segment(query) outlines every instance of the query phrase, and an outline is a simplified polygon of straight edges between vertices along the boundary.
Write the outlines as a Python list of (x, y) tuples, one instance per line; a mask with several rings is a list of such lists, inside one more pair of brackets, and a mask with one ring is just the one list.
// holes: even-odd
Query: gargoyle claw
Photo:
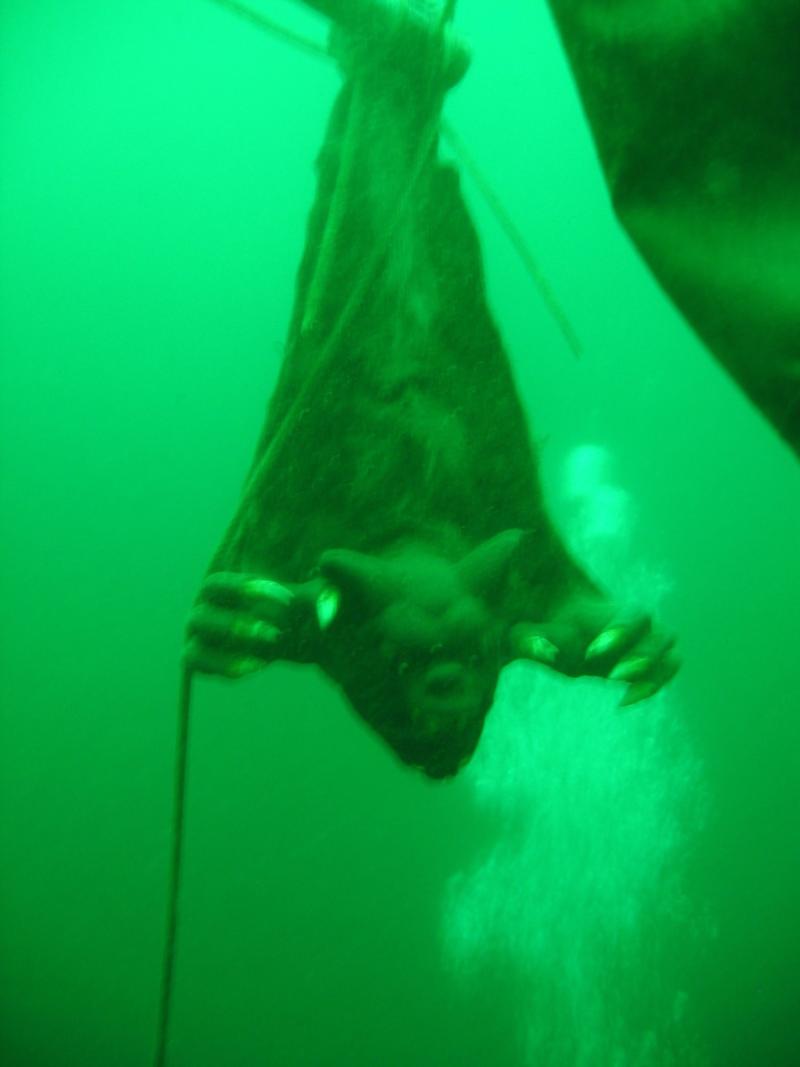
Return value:
[(295, 598), (295, 594), (291, 590), (276, 582), (266, 579), (257, 578), (248, 580), (242, 585), (242, 591), (247, 595), (259, 599), (264, 598), (277, 601), (287, 606), (291, 605)]
[(225, 677), (231, 679), (237, 679), (256, 672), (265, 666), (264, 660), (252, 657), (233, 657), (204, 645), (200, 640), (193, 639), (188, 641), (184, 649), (183, 660), (186, 667), (200, 673)]
[(616, 626), (605, 630), (592, 641), (587, 648), (585, 654), (586, 660), (598, 658), (614, 651), (626, 643), (628, 637), (626, 627)]
[(625, 695), (619, 704), (619, 707), (625, 707), (647, 699), (654, 695), (661, 688), (661, 684), (654, 682), (649, 681), (645, 682), (640, 682), (630, 685)]
[(646, 674), (651, 670), (654, 665), (653, 661), (650, 657), (644, 656), (633, 656), (620, 661), (614, 669), (609, 673), (608, 678), (614, 681), (634, 681)]
[(272, 645), (281, 637), (281, 631), (277, 626), (258, 620), (253, 621), (246, 618), (235, 618), (232, 623), (230, 632), (232, 638), (257, 644)]
[(320, 630), (324, 631), (332, 624), (338, 614), (340, 603), (340, 595), (338, 590), (333, 586), (328, 585), (324, 587), (317, 597), (315, 604), (317, 620)]

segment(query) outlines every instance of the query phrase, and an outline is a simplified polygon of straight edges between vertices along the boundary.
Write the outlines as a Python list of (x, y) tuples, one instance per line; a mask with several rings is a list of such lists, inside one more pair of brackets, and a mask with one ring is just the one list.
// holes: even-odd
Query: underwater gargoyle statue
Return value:
[(355, 710), (405, 762), (436, 778), (452, 777), (475, 751), (502, 667), (514, 659), (530, 659), (568, 675), (598, 675), (626, 682), (625, 704), (648, 697), (668, 681), (678, 668), (671, 641), (646, 618), (621, 614), (569, 555), (545, 513), (530, 436), (506, 354), (487, 306), (479, 244), (460, 193), (457, 173), (437, 157), (440, 109), (445, 93), (464, 71), (448, 35), (432, 22), (424, 44), (417, 24), (413, 48), (404, 47), (402, 31), (384, 40), (333, 37), (345, 78), (319, 159), (317, 197), (310, 219), (284, 361), (238, 510), (213, 560), (189, 621), (186, 662), (189, 669), (235, 679), (279, 659), (316, 664), (340, 687)]

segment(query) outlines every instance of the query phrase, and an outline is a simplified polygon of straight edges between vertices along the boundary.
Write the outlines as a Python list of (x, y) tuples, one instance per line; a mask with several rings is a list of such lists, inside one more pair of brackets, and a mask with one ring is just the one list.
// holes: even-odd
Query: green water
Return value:
[[(800, 831), (797, 818), (800, 753), (800, 467), (668, 306), (616, 226), (558, 41), (542, 4), (505, 0), (502, 21), (480, 0), (461, 0), (458, 21), (476, 49), (475, 64), (447, 110), (536, 252), (586, 348), (579, 362), (570, 353), (483, 201), (466, 186), (484, 243), (490, 293), (536, 433), (551, 510), (567, 538), (612, 590), (656, 608), (680, 636), (685, 668), (663, 698), (619, 716), (606, 686), (553, 679), (530, 667), (509, 671), (477, 759), (453, 784), (434, 785), (398, 765), (315, 673), (283, 666), (236, 686), (199, 681), (193, 723), (185, 870), (170, 1063), (174, 1067), (607, 1067), (784, 1067), (800, 1061)], [(231, 515), (277, 369), (313, 185), (312, 163), (337, 81), (333, 71), (202, 1), (7, 0), (0, 11), (0, 321), (2, 661), (0, 671), (0, 1062), (9, 1067), (138, 1067), (149, 1063), (154, 1034), (166, 888), (177, 672), (183, 622), (210, 554)], [(278, 0), (262, 7), (315, 34), (319, 25)], [(589, 478), (575, 449), (598, 445), (607, 467)]]

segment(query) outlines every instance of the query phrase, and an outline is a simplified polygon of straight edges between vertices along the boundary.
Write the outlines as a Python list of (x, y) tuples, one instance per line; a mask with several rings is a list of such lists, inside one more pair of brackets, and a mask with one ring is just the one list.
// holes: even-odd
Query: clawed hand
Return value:
[(309, 613), (313, 616), (313, 608), (317, 593), (317, 582), (298, 585), (281, 584), (255, 575), (221, 572), (208, 575), (187, 623), (187, 644), (183, 655), (187, 667), (200, 672), (237, 678), (256, 672), (277, 659), (304, 660), (306, 651), (304, 647)]
[(627, 616), (615, 614), (611, 605), (604, 600), (575, 599), (553, 621), (544, 624), (520, 623), (512, 627), (510, 637), (512, 656), (536, 661), (570, 676), (592, 675), (626, 683), (627, 688), (619, 706), (625, 706), (644, 700), (658, 692), (678, 671), (681, 662), (673, 650), (675, 639), (654, 628), (649, 617), (641, 615)]

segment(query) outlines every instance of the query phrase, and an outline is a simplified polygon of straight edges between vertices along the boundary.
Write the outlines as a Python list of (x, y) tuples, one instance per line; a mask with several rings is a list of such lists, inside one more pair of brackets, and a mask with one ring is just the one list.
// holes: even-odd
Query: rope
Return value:
[(243, 4), (239, 3), (235, 0), (211, 0), (216, 4), (227, 9), (239, 17), (256, 25), (261, 29), (307, 53), (330, 61), (330, 54), (325, 46), (294, 31), (289, 30), (279, 23)]
[(186, 777), (187, 771), (192, 675), (190, 669), (183, 669), (178, 704), (178, 725), (175, 762), (171, 861), (169, 879), (166, 935), (164, 947), (156, 1043), (153, 1067), (165, 1067), (171, 1018), (172, 998), (174, 982), (174, 966), (178, 919), (178, 909), (182, 867), (186, 797)]
[[(451, 124), (442, 122), (442, 132), (465, 171), (469, 174), (518, 256), (545, 306), (558, 327), (568, 347), (577, 359), (582, 355), (582, 345), (573, 326), (519, 229), (486, 176), (469, 152), (464, 142)], [(251, 22), (274, 36), (291, 44), (303, 51), (329, 61), (333, 59), (325, 47), (310, 39), (287, 29), (235, 0), (211, 0), (216, 4)], [(440, 28), (453, 17), (457, 0), (449, 0), (442, 12)]]
[(575, 357), (580, 359), (582, 346), (572, 325), (516, 224), (478, 165), (471, 156), (465, 144), (451, 124), (442, 120), (442, 132), (464, 169), (471, 177), (508, 239), (520, 258), (525, 269)]

